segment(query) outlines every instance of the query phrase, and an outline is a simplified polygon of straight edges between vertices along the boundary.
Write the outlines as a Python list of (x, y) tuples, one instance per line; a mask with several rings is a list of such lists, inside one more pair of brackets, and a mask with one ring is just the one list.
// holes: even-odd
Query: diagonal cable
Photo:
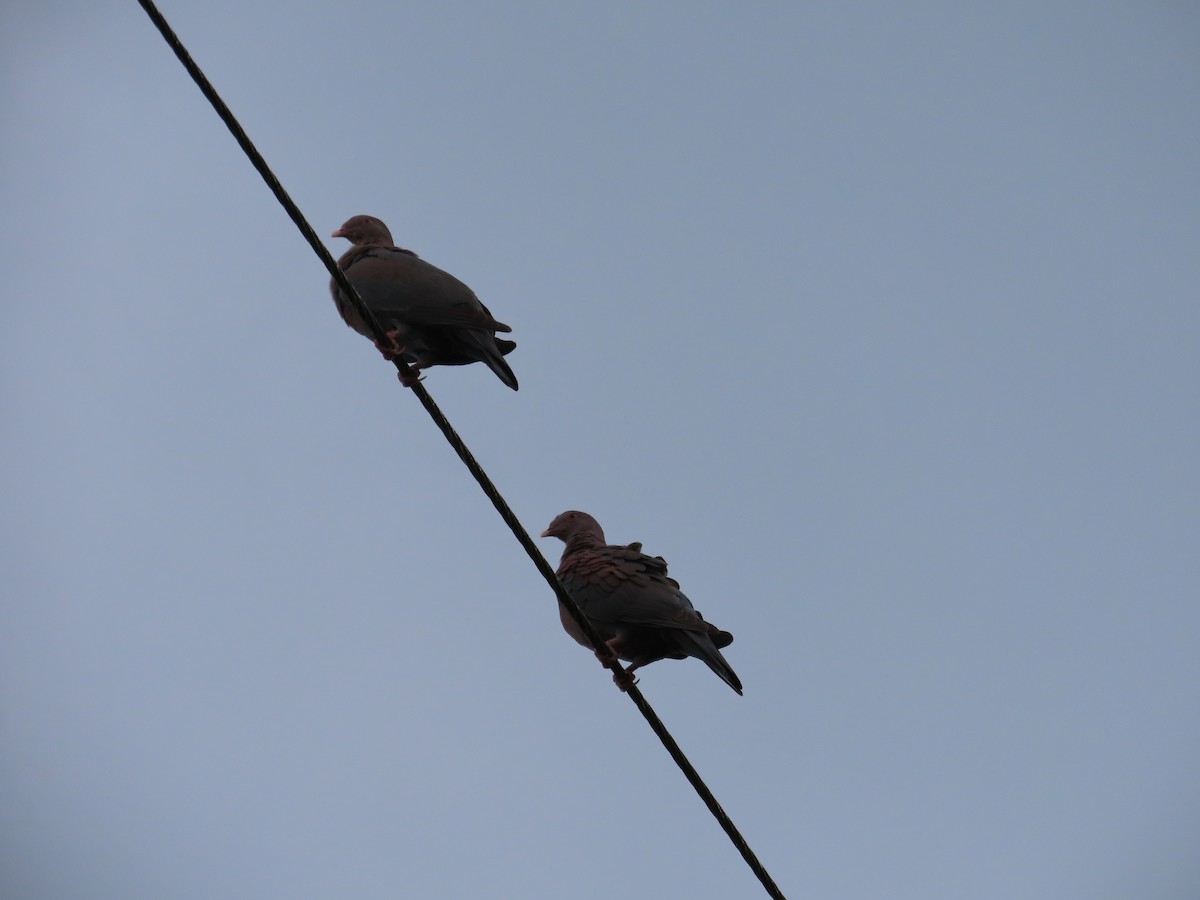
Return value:
[[(183, 45), (152, 0), (137, 0), (292, 220), (356, 310), (377, 342), (388, 343), (385, 332), (256, 148), (236, 118)], [(564, 607), (594, 646), (600, 648), (606, 646), (578, 605), (567, 592), (542, 554), (498, 490), (422, 384), (416, 381), (411, 389), (475, 479)], [(637, 687), (632, 685), (627, 692), (669, 753), (771, 897), (784, 900), (784, 896), (746, 841)], [(403, 379), (410, 380), (414, 373), (401, 357), (393, 360)], [(625, 670), (615, 658), (608, 666), (619, 679), (625, 676)]]

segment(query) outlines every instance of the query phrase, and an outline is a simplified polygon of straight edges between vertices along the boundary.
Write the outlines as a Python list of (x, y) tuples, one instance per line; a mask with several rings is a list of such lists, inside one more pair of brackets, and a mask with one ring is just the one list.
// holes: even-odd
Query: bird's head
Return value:
[(566, 542), (576, 535), (585, 534), (594, 536), (600, 543), (604, 543), (604, 534), (600, 525), (591, 515), (580, 511), (568, 510), (558, 515), (541, 534), (542, 537), (557, 537)]
[(352, 244), (359, 245), (384, 246), (393, 246), (393, 240), (388, 228), (380, 219), (367, 215), (356, 215), (346, 221), (339, 229), (332, 232), (331, 237), (339, 237), (348, 239)]

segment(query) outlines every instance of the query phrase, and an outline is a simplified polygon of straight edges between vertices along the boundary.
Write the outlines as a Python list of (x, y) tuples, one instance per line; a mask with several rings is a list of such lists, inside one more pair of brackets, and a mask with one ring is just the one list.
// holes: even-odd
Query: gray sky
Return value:
[[(480, 366), (430, 371), (426, 384), (532, 532), (569, 506), (595, 513), (612, 539), (662, 554), (699, 609), (738, 638), (725, 653), (747, 687), (740, 699), (698, 662), (662, 662), (643, 671), (643, 690), (790, 898), (1193, 898), (1200, 895), (1200, 497), (1197, 339), (1200, 335), (1200, 12), (1190, 3), (307, 3), (163, 1), (163, 10), (321, 234), (364, 211), (384, 218), (400, 243), (463, 278), (515, 333), (516, 395)], [(395, 372), (336, 317), (322, 268), (135, 2), (46, 2), (0, 13), (2, 85), (3, 445), (0, 637), (0, 895), (17, 898), (756, 897), (758, 885), (629, 702), (559, 626), (552, 595)]]

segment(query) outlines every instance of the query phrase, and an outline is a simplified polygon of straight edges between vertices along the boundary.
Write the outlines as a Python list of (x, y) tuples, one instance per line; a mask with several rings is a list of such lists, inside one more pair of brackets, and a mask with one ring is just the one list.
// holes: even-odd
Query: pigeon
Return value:
[[(690, 656), (700, 659), (739, 695), (743, 693), (741, 681), (719, 651), (733, 642), (733, 636), (705, 621), (675, 581), (667, 575), (667, 562), (661, 557), (651, 557), (641, 552), (642, 544), (608, 545), (598, 522), (588, 513), (570, 510), (558, 515), (540, 536), (561, 538), (566, 545), (557, 573), (568, 593), (578, 604), (605, 644), (595, 652), (605, 665), (617, 657), (630, 663), (623, 678), (613, 677), (623, 692), (635, 682), (631, 674), (638, 668), (664, 658), (683, 659)], [(582, 646), (592, 647), (577, 623), (560, 603), (560, 617), (565, 630)]]
[[(517, 391), (518, 381), (503, 357), (516, 347), (514, 342), (496, 337), (496, 332), (510, 333), (511, 327), (495, 320), (469, 287), (448, 273), (420, 259), (415, 253), (395, 246), (388, 227), (378, 218), (357, 214), (330, 235), (349, 239), (353, 245), (337, 262), (363, 300), (387, 333), (391, 345), (378, 345), (387, 359), (403, 358), (415, 371), (413, 378), (400, 377), (407, 387), (419, 380), (419, 370), (436, 365), (465, 365), (482, 360), (507, 386)], [(339, 313), (349, 326), (367, 337), (372, 335), (349, 299), (331, 279), (330, 289)]]

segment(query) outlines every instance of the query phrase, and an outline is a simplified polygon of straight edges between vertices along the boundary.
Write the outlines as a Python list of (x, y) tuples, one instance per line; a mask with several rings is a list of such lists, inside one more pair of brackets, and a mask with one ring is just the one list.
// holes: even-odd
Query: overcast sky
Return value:
[[(440, 3), (162, 0), (162, 9), (321, 235), (360, 212), (386, 220), (398, 242), (463, 279), (513, 332), (517, 394), (481, 366), (430, 370), (426, 384), (532, 533), (567, 507), (593, 512), (614, 542), (644, 541), (710, 620), (737, 636), (725, 654), (746, 686), (740, 699), (696, 660), (659, 662), (640, 673), (643, 690), (789, 898), (1193, 900), (1200, 888), (1200, 7), (1188, 2)], [(590, 655), (562, 632), (546, 585), (392, 367), (336, 317), (322, 267), (135, 2), (45, 0), (0, 11), (2, 374), (0, 601), (0, 896), (16, 898), (724, 898), (761, 896), (759, 885), (630, 703)]]

